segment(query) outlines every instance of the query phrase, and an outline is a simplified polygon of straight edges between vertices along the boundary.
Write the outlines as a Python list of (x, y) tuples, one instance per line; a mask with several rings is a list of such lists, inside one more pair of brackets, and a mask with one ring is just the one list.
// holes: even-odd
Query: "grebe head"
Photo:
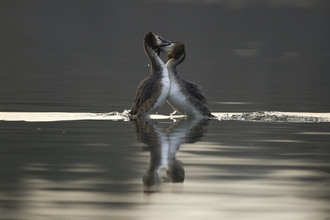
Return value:
[(160, 51), (162, 51), (162, 47), (167, 46), (168, 46), (172, 43), (171, 42), (151, 32), (150, 32), (145, 36), (144, 41), (144, 43), (154, 50), (159, 56)]
[(167, 57), (169, 60), (173, 59), (179, 61), (177, 64), (181, 63), (185, 58), (186, 55), (185, 46), (183, 43), (179, 42), (173, 42), (168, 46), (163, 47), (163, 48), (167, 53)]

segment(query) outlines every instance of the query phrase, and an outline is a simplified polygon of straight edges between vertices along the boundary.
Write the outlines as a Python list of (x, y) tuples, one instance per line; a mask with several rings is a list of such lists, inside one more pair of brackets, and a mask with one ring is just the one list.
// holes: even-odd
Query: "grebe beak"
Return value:
[(163, 38), (159, 36), (158, 37), (158, 38), (161, 42), (162, 43), (158, 46), (169, 46), (172, 42)]
[(176, 44), (176, 42), (171, 42), (171, 43), (165, 46), (160, 47), (161, 51), (164, 53), (171, 52), (175, 46)]
[(164, 39), (159, 38), (162, 42), (162, 44), (158, 46), (158, 56), (160, 52), (166, 53), (166, 50), (163, 48), (169, 46), (173, 43), (172, 42)]
[(159, 57), (160, 52), (161, 52), (165, 53), (166, 51), (162, 48), (168, 46), (172, 44), (172, 42), (161, 37), (156, 35), (157, 39), (157, 47), (156, 52), (158, 55)]
[(159, 36), (159, 40), (161, 40), (161, 45), (159, 45), (159, 50), (164, 53), (168, 52), (166, 50), (166, 49), (163, 48), (170, 46), (172, 43), (171, 41), (164, 39), (160, 37)]

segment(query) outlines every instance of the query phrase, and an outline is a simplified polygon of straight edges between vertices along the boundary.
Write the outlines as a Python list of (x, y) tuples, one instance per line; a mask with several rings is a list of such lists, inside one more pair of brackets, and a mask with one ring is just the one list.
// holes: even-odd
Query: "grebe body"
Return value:
[(130, 113), (133, 117), (146, 118), (162, 106), (166, 100), (168, 96), (170, 87), (170, 81), (167, 67), (166, 66), (159, 56), (160, 51), (162, 46), (166, 46), (170, 44), (170, 42), (151, 32), (149, 32), (144, 39), (144, 50), (146, 54), (150, 61), (150, 75), (145, 79), (141, 81), (136, 91), (135, 97)]
[(167, 57), (168, 55), (169, 60), (166, 64), (169, 72), (169, 76), (171, 84), (169, 94), (167, 101), (171, 106), (174, 110), (189, 117), (214, 117), (208, 107), (207, 101), (204, 95), (200, 86), (192, 82), (190, 82), (180, 77), (178, 73), (176, 68), (180, 63), (184, 61), (186, 55), (185, 46), (183, 43), (175, 42), (170, 45), (164, 47), (164, 51), (168, 52)]

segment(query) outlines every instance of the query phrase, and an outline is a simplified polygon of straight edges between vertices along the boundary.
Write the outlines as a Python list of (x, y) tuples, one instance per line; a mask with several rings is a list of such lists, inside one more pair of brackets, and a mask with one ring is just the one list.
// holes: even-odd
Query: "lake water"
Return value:
[[(173, 218), (194, 219), (206, 218), (211, 219), (328, 219), (330, 212), (329, 206), (330, 190), (330, 155), (329, 142), (330, 136), (328, 118), (320, 118), (309, 116), (294, 116), (289, 114), (276, 117), (271, 113), (255, 113), (253, 118), (244, 117), (239, 119), (227, 113), (223, 115), (224, 120), (184, 119), (180, 118), (168, 119), (155, 115), (157, 119), (137, 121), (126, 121), (119, 117), (111, 114), (71, 113), (39, 113), (34, 117), (26, 113), (20, 113), (30, 122), (24, 122), (22, 118), (13, 118), (17, 113), (1, 114), (1, 132), (1, 213), (3, 219), (161, 219)], [(87, 115), (88, 120), (72, 117), (75, 115)], [(265, 114), (269, 117), (261, 118)]]
[[(330, 76), (329, 53), (330, 49), (329, 8), (327, 1), (265, 1), (261, 3), (230, 1), (170, 1), (33, 1), (1, 1), (0, 6), (0, 77), (0, 219), (38, 220), (45, 219), (183, 219), (286, 219), (291, 220), (330, 219)], [(187, 58), (178, 68), (182, 77), (201, 85), (216, 119), (208, 120), (186, 119), (179, 116), (169, 116), (172, 111), (166, 103), (149, 121), (130, 121), (122, 113), (131, 107), (136, 86), (149, 72), (148, 61), (143, 52), (141, 39), (150, 30), (168, 39), (185, 42), (187, 50)]]

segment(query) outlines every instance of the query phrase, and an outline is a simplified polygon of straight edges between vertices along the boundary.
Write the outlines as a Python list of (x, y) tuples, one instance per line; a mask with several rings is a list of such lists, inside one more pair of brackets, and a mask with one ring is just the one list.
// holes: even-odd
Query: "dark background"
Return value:
[[(148, 60), (143, 52), (142, 41), (145, 34), (150, 30), (170, 40), (182, 41), (187, 45), (187, 59), (178, 67), (182, 77), (201, 85), (213, 111), (255, 111), (264, 110), (330, 112), (330, 75), (329, 55), (330, 47), (330, 24), (329, 1), (219, 1), (106, 1), (102, 0), (92, 1), (37, 0), (23, 1), (0, 1), (0, 111), (88, 111), (97, 112), (122, 111), (131, 107), (135, 90), (139, 82), (149, 74)], [(166, 107), (161, 110), (168, 114), (171, 109)]]

